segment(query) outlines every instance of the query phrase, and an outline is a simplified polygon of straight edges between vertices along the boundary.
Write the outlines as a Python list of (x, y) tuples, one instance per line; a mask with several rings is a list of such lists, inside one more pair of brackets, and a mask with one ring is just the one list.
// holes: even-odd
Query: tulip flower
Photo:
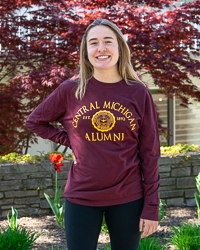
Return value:
[(57, 154), (51, 153), (50, 155), (50, 159), (53, 164), (54, 168), (56, 172), (55, 177), (55, 195), (54, 202), (52, 201), (48, 195), (44, 193), (45, 196), (54, 214), (55, 214), (58, 225), (60, 226), (61, 221), (64, 228), (64, 217), (65, 203), (63, 203), (62, 207), (60, 204), (60, 200), (62, 189), (62, 187), (58, 188), (57, 185), (57, 171), (61, 172), (60, 167), (64, 166), (64, 164), (60, 164), (63, 160), (63, 158), (61, 154)]
[[(64, 166), (64, 164), (60, 164), (63, 160), (63, 158), (61, 154), (55, 154), (51, 153), (50, 155), (50, 159), (54, 165), (54, 169), (57, 171), (57, 169), (60, 173), (61, 172), (60, 167), (63, 166)], [(56, 178), (57, 176), (57, 172), (56, 173)]]

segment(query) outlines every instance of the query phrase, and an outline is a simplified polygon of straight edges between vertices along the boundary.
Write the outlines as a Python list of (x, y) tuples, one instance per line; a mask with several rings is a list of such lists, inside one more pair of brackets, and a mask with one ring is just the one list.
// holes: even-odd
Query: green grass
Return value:
[(163, 250), (165, 249), (164, 246), (162, 246), (158, 239), (154, 237), (144, 237), (146, 238), (142, 238), (140, 241), (139, 248), (138, 250)]
[(193, 223), (189, 223), (185, 224), (181, 224), (181, 226), (179, 227), (173, 227), (172, 230), (172, 234), (171, 238), (168, 239), (168, 243), (173, 245), (175, 246), (177, 250), (196, 250), (200, 249), (200, 226), (197, 225)]

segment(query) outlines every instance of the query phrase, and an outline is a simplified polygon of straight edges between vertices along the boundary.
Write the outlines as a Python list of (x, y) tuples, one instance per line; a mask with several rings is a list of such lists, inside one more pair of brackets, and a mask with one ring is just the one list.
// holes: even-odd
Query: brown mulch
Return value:
[[(57, 225), (55, 216), (51, 214), (46, 215), (34, 215), (30, 217), (24, 217), (18, 218), (18, 225), (24, 226), (28, 229), (40, 234), (39, 239), (38, 237), (37, 242), (40, 246), (36, 250), (51, 250), (52, 245), (54, 250), (61, 249), (66, 249), (66, 245), (65, 234), (64, 229), (58, 227)], [(159, 226), (157, 232), (153, 235), (159, 238), (163, 244), (163, 246), (166, 241), (163, 239), (171, 236), (171, 230), (172, 226), (178, 226), (182, 223), (191, 222), (195, 223), (199, 225), (200, 221), (197, 217), (197, 207), (166, 207), (165, 210), (165, 215)], [(98, 250), (102, 249), (109, 241), (109, 236), (102, 232), (99, 237)], [(4, 228), (8, 226), (8, 223), (6, 218), (0, 220), (0, 227)], [(172, 250), (175, 248), (171, 245), (170, 250)]]

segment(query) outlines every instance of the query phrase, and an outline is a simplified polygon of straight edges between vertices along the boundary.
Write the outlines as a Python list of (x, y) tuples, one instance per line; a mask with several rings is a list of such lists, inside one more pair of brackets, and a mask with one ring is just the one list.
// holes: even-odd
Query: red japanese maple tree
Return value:
[(69, 1), (59, 0), (32, 0), (27, 1), (19, 0), (5, 0), (0, 2), (0, 42), (1, 46), (0, 61), (0, 77), (1, 97), (0, 112), (1, 116), (0, 123), (0, 155), (13, 151), (21, 150), (37, 140), (34, 134), (25, 128), (25, 121), (28, 114), (54, 89), (64, 80), (71, 77), (78, 72), (79, 64), (79, 48), (82, 36), (88, 24), (98, 17), (108, 19), (117, 24), (126, 36), (132, 55), (132, 63), (135, 69), (141, 76), (149, 74), (160, 90), (167, 95), (174, 94), (182, 99), (183, 104), (187, 105), (190, 99), (200, 101), (200, 92), (189, 77), (200, 78), (200, 63), (198, 59), (200, 55), (200, 0), (182, 4), (179, 8), (174, 6), (175, 2), (168, 0), (137, 0), (133, 1), (127, 0), (120, 1), (108, 0), (95, 1), (83, 0)]

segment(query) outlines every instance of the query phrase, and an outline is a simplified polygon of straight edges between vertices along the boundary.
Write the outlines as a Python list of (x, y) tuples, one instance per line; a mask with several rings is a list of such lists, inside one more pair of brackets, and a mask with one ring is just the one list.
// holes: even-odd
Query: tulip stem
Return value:
[(57, 193), (57, 171), (56, 169), (55, 180), (55, 189)]

